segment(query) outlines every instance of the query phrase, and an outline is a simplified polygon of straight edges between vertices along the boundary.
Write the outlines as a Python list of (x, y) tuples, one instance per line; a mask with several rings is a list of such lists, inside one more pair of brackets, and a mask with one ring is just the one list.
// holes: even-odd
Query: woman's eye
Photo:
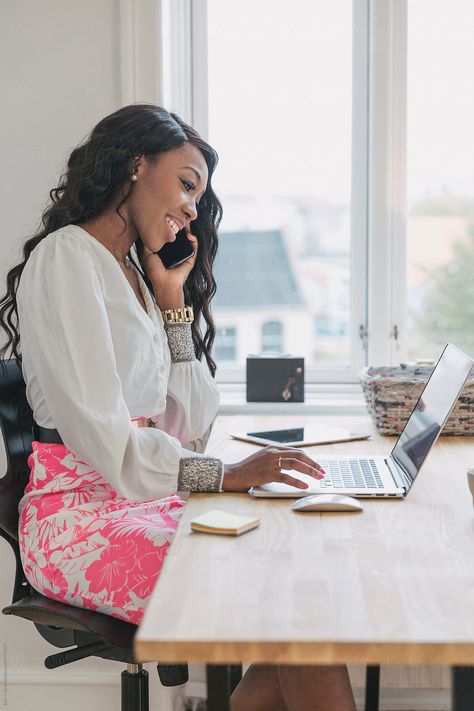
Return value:
[(185, 188), (188, 192), (193, 189), (195, 189), (195, 185), (194, 184), (190, 182), (185, 180), (181, 180)]

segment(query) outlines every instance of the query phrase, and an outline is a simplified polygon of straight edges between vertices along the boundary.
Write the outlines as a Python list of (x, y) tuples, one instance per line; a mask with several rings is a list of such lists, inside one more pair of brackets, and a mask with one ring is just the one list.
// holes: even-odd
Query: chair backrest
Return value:
[(18, 536), (18, 504), (29, 478), (28, 457), (32, 450), (33, 433), (32, 428), (34, 424), (33, 415), (26, 398), (26, 387), (19, 361), (12, 359), (0, 361), (0, 425), (4, 443), (7, 463), (7, 468), (4, 475), (0, 480), (0, 527), (11, 537), (17, 540)]
[(34, 418), (26, 398), (26, 386), (19, 361), (12, 359), (0, 361), (0, 426), (6, 454), (6, 471), (0, 479), (0, 535), (12, 546), (16, 561), (16, 572), (13, 596), (13, 603), (26, 592), (26, 582), (20, 559), (18, 540), (18, 505), (29, 479), (28, 457), (32, 450)]

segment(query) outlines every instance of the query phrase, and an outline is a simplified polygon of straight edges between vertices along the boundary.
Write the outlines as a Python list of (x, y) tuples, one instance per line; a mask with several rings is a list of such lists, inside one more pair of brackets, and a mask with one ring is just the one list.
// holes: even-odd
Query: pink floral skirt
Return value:
[(34, 589), (48, 597), (71, 605), (94, 610), (137, 624), (141, 621), (145, 607), (160, 573), (167, 551), (180, 519), (184, 502), (177, 494), (158, 500), (132, 501), (119, 496), (102, 476), (76, 457), (65, 445), (33, 441), (31, 454), (28, 459), (30, 478), (19, 506), (19, 536), (21, 557), (26, 577)]

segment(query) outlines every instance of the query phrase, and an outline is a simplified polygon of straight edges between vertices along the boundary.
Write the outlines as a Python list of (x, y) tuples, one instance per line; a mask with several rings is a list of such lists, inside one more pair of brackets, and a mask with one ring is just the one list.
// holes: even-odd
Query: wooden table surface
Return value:
[[(290, 509), (290, 499), (256, 499), (244, 494), (191, 494), (181, 522), (135, 640), (135, 652), (140, 661), (232, 663), (242, 662), (453, 665), (474, 663), (474, 513), (465, 470), (474, 463), (474, 437), (440, 437), (406, 499), (365, 500), (363, 513), (335, 512), (297, 514)], [(395, 439), (379, 436), (366, 417), (238, 417), (219, 417), (206, 451), (231, 463), (247, 456), (259, 447), (230, 439), (228, 432), (291, 426), (312, 422), (332, 422), (374, 432), (371, 440), (306, 449), (316, 460), (319, 453), (389, 454)], [(215, 508), (260, 517), (262, 526), (238, 538), (191, 533), (190, 519)]]

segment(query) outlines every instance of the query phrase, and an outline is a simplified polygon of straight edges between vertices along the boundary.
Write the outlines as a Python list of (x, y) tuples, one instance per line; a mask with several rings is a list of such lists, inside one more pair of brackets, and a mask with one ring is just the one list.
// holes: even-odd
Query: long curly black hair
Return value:
[[(216, 364), (210, 355), (215, 336), (215, 327), (209, 304), (217, 289), (212, 269), (218, 246), (217, 230), (222, 217), (222, 205), (211, 187), (211, 178), (218, 161), (217, 152), (177, 115), (153, 104), (134, 104), (122, 108), (101, 120), (82, 144), (72, 151), (58, 186), (50, 191), (50, 201), (43, 214), (40, 227), (36, 234), (25, 242), (23, 249), (24, 260), (7, 273), (7, 292), (0, 302), (0, 327), (6, 332), (8, 340), (0, 350), (0, 358), (4, 359), (8, 349), (21, 362), (21, 349), (16, 294), (21, 274), (32, 251), (49, 233), (69, 224), (79, 224), (99, 216), (119, 193), (123, 196), (116, 210), (120, 216), (120, 208), (127, 199), (131, 188), (129, 178), (133, 170), (135, 156), (153, 157), (189, 142), (200, 150), (206, 160), (209, 176), (206, 190), (197, 207), (198, 218), (192, 223), (193, 234), (197, 237), (199, 246), (196, 261), (184, 286), (185, 302), (193, 307), (195, 319), (192, 325), (192, 335), (197, 359), (205, 357), (211, 374), (215, 376)], [(139, 264), (136, 263), (130, 250), (128, 256), (140, 271), (151, 292), (152, 286), (145, 273), (140, 258), (143, 253), (143, 241), (138, 237), (135, 243)], [(203, 336), (199, 322), (202, 314), (207, 328)]]

